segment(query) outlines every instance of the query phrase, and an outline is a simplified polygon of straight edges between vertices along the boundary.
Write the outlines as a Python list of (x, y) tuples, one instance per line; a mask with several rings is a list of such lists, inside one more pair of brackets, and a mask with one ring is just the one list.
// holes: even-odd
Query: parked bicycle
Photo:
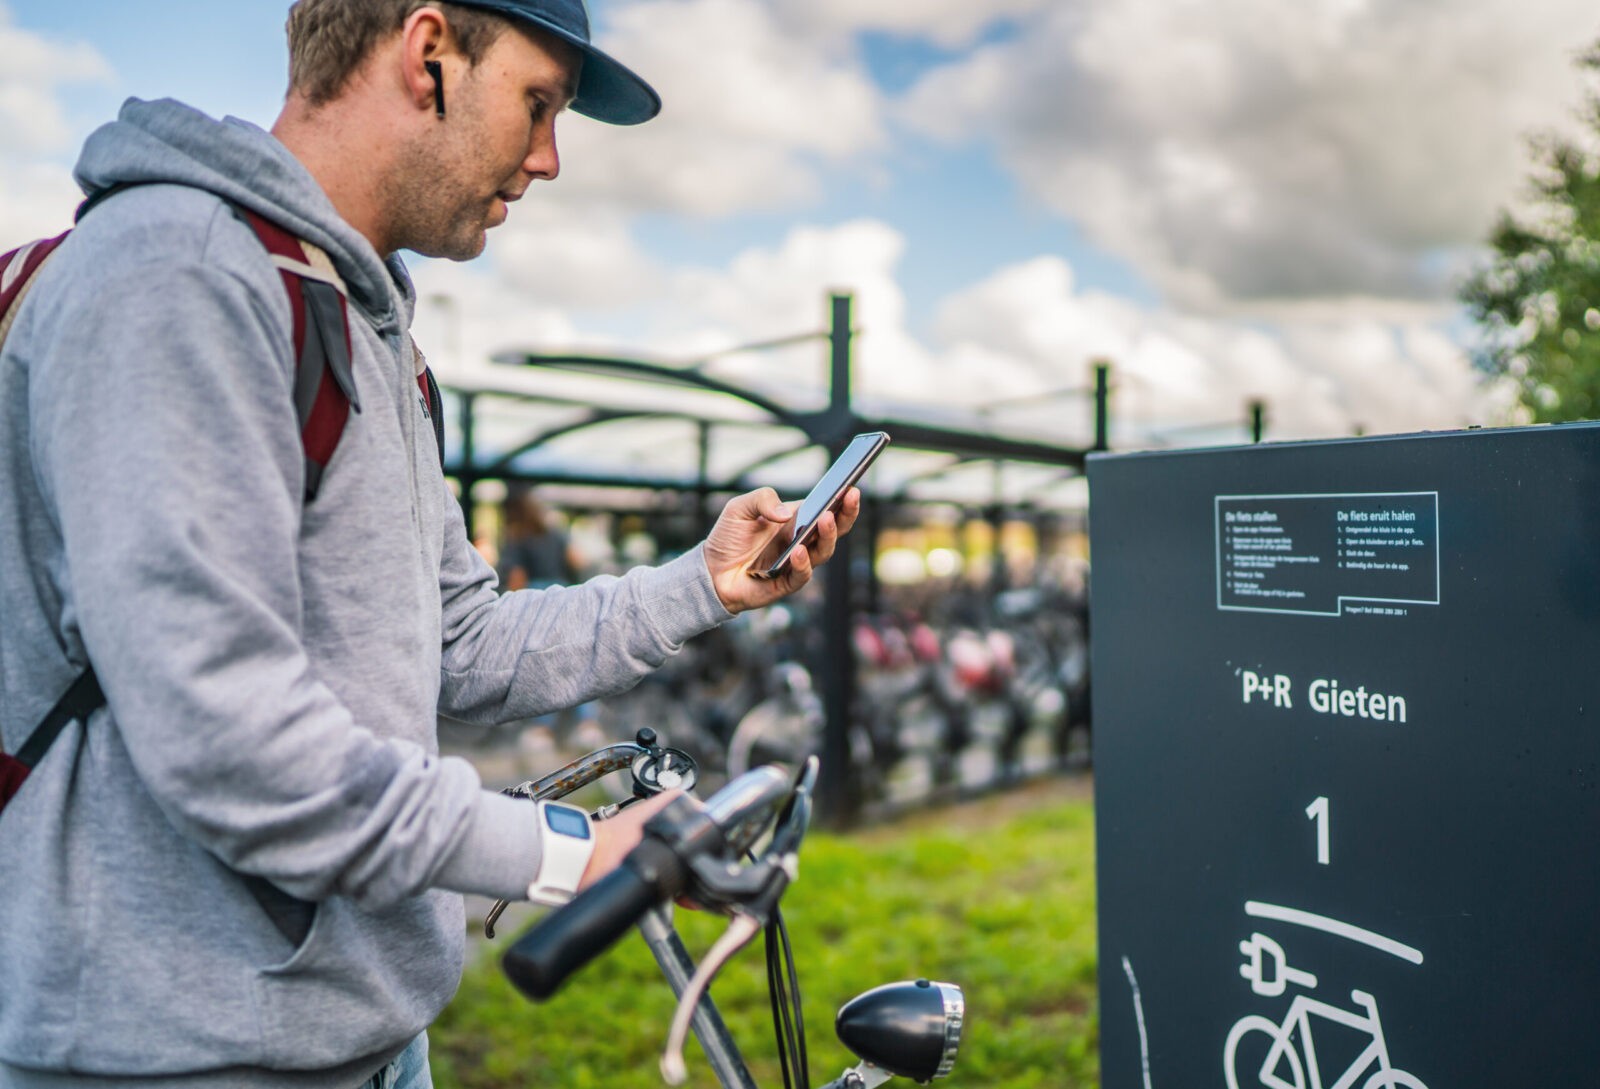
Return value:
[[(804, 753), (768, 755), (751, 763), (729, 763), (729, 749), (735, 742), (736, 728), (758, 707), (768, 715), (803, 697), (797, 685), (809, 686), (809, 675), (797, 679), (805, 624), (795, 619), (797, 604), (782, 601), (762, 610), (750, 611), (689, 641), (681, 651), (630, 691), (598, 701), (593, 732), (573, 739), (599, 745), (603, 739), (631, 738), (641, 727), (659, 727), (695, 759), (705, 783), (715, 786), (765, 760), (803, 757)], [(617, 797), (627, 791), (610, 778), (604, 784)]]
[[(698, 808), (686, 798), (677, 799), (645, 824), (643, 839), (618, 868), (528, 929), (503, 957), (502, 968), (519, 991), (536, 1001), (550, 997), (571, 976), (636, 924), (679, 1000), (660, 1065), (666, 1083), (679, 1086), (687, 1078), (682, 1049), (692, 1028), (723, 1089), (757, 1089), (747, 1065), (708, 993), (709, 983), (729, 958), (764, 930), (775, 1026), (785, 1089), (804, 1089), (810, 1081), (795, 962), (778, 903), (798, 874), (798, 855), (809, 824), (818, 763), (811, 757), (793, 777), (773, 766), (759, 767), (733, 779)], [(822, 1089), (874, 1089), (896, 1075), (922, 1082), (949, 1075), (958, 1053), (965, 1014), (963, 992), (955, 984), (919, 980), (878, 986), (842, 1006), (835, 1024), (841, 1042), (862, 1060)], [(642, 730), (634, 742), (600, 749), (543, 778), (506, 791), (535, 801), (557, 799), (613, 772), (629, 771), (635, 799), (694, 785), (698, 771), (685, 752), (661, 746), (653, 731)], [(729, 916), (729, 927), (697, 966), (673, 927), (670, 904), (680, 898)], [(604, 806), (594, 816), (603, 820), (628, 802)], [(485, 922), (490, 937), (503, 904)]]
[[(1081, 592), (1043, 583), (994, 594), (988, 587), (942, 586), (873, 614), (855, 614), (851, 633), (858, 671), (846, 729), (853, 792), (868, 802), (904, 803), (947, 789), (1008, 782), (1046, 768), (1088, 764), (1089, 694), (1086, 599)], [(599, 702), (583, 744), (631, 736), (640, 726), (659, 726), (693, 757), (711, 787), (767, 761), (793, 766), (824, 748), (825, 715), (818, 685), (822, 637), (803, 602), (790, 601), (737, 619), (696, 639), (634, 690)]]
[(1058, 764), (1066, 767), (1080, 751), (1083, 762), (1089, 761), (1090, 691), (1087, 599), (1062, 587), (1041, 584), (1004, 591), (994, 597), (995, 620), (1008, 632), (1016, 647), (1016, 698), (1031, 719), (1036, 716), (1050, 719), (1053, 756)]

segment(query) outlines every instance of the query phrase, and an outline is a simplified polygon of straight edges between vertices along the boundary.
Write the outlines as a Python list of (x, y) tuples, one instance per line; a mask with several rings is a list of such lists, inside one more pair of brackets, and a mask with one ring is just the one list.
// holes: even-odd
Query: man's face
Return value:
[(458, 61), (445, 67), (446, 116), (428, 136), (415, 140), (393, 202), (395, 249), (407, 248), (426, 255), (464, 261), (480, 255), (486, 245), (486, 230), (507, 221), (509, 203), (518, 199), (535, 179), (554, 179), (560, 169), (555, 137), (555, 119), (572, 99), (580, 71), (581, 53), (554, 37), (511, 29), (502, 34), (475, 68)]

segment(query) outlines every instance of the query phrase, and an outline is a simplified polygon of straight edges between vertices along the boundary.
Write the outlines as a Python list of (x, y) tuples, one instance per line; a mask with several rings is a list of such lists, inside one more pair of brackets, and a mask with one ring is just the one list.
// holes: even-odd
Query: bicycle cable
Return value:
[(773, 921), (765, 928), (765, 947), (769, 988), (779, 1060), (783, 1074), (785, 1089), (806, 1089), (810, 1084), (802, 1005), (797, 973), (788, 932), (781, 911), (775, 911)]

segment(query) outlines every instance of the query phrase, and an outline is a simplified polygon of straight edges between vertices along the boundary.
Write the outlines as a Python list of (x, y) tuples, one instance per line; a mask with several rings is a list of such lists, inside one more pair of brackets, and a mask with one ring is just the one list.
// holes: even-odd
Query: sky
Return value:
[[(1268, 438), (1298, 439), (1455, 428), (1508, 421), (1505, 392), (1482, 385), (1468, 361), (1474, 330), (1453, 298), (1500, 211), (1525, 199), (1533, 134), (1574, 128), (1586, 90), (1573, 60), (1600, 35), (1600, 10), (1577, 0), (836, 0), (593, 0), (597, 40), (661, 91), (664, 113), (640, 128), (615, 128), (572, 115), (561, 120), (562, 176), (534, 187), (474, 263), (411, 261), (420, 296), (415, 332), (445, 381), (494, 385), (512, 380), (487, 359), (502, 349), (578, 350), (675, 360), (823, 327), (829, 291), (852, 291), (857, 315), (856, 389), (868, 403), (971, 414), (1003, 433), (1079, 446), (1093, 435), (1086, 390), (1095, 359), (1113, 365), (1113, 446), (1136, 448), (1241, 442), (1251, 400), (1265, 402)], [(285, 0), (0, 0), (0, 250), (65, 227), (78, 195), (69, 174), (79, 144), (126, 97), (177, 97), (209, 113), (271, 124), (283, 97)], [(713, 373), (761, 389), (814, 390), (824, 373), (820, 347), (720, 358)]]

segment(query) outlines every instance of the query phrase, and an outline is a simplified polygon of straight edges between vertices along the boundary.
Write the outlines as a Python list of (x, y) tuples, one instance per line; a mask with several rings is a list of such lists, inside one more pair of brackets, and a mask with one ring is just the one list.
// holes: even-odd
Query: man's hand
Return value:
[[(611, 818), (591, 824), (596, 836), (596, 847), (580, 881), (578, 892), (583, 890), (617, 867), (630, 851), (641, 842), (643, 825), (678, 797), (685, 796), (683, 790), (670, 790), (646, 800), (628, 805)], [(687, 910), (705, 911), (704, 906), (680, 896), (675, 902)], [(704, 805), (700, 800), (689, 796), (691, 802), (697, 807)]]
[(818, 519), (816, 531), (804, 549), (796, 552), (778, 577), (767, 581), (749, 573), (753, 570), (764, 570), (778, 557), (791, 538), (787, 529), (800, 505), (796, 502), (781, 504), (775, 490), (765, 487), (734, 498), (726, 506), (705, 542), (704, 555), (717, 593), (724, 607), (734, 613), (766, 605), (794, 592), (809, 581), (815, 568), (832, 557), (838, 538), (849, 532), (860, 512), (860, 491), (853, 487), (847, 491), (836, 512), (825, 513)]
[(593, 822), (592, 827), (597, 842), (579, 884), (580, 891), (588, 887), (615, 868), (630, 851), (641, 842), (643, 825), (684, 792), (680, 790), (673, 790), (626, 806), (609, 819)]

